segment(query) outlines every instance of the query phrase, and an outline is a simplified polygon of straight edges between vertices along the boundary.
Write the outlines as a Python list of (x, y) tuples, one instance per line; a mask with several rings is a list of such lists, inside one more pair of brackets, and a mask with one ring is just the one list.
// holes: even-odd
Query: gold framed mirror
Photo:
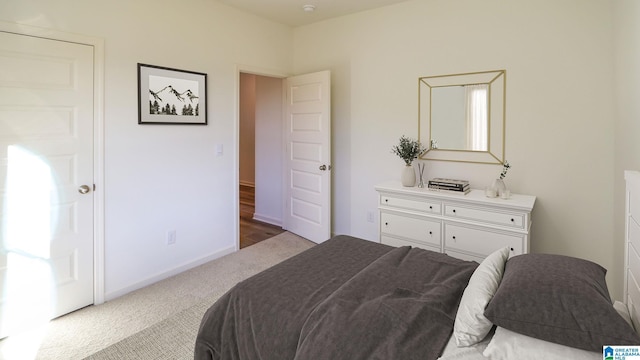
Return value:
[(505, 160), (505, 123), (506, 101), (506, 70), (491, 71), (423, 77), (419, 77), (419, 140), (428, 150), (419, 158), (427, 160), (435, 160), (469, 162), (495, 164), (503, 164)]

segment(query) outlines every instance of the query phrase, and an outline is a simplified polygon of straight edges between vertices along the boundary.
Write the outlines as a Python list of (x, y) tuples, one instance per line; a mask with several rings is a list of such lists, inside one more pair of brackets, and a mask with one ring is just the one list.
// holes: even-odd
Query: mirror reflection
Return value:
[(433, 148), (455, 150), (488, 151), (488, 96), (489, 86), (485, 84), (470, 84), (459, 86), (446, 86), (432, 89), (432, 128), (430, 141)]
[(425, 159), (493, 163), (502, 163), (504, 159), (504, 119), (506, 74), (504, 70), (425, 77), (419, 78), (419, 139), (429, 150), (420, 158)]

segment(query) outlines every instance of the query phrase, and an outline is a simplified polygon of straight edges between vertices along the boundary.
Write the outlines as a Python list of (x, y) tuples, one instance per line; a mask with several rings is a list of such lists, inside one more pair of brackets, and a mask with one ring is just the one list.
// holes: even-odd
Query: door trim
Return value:
[(94, 253), (94, 305), (103, 304), (105, 298), (104, 289), (105, 278), (104, 259), (104, 200), (105, 196), (104, 173), (104, 40), (100, 38), (68, 33), (61, 31), (14, 23), (0, 21), (0, 31), (29, 36), (93, 46), (94, 59), (93, 63), (94, 77), (93, 99), (94, 137), (93, 151), (94, 157), (94, 181), (95, 189), (93, 193), (94, 199), (94, 225), (93, 229)]

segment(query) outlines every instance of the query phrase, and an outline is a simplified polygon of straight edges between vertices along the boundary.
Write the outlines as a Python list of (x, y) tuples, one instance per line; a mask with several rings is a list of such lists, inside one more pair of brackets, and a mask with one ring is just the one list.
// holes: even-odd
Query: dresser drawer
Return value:
[(389, 212), (381, 212), (380, 227), (382, 235), (389, 235), (395, 238), (402, 238), (413, 241), (431, 245), (440, 248), (441, 244), (441, 225), (440, 221), (429, 220), (425, 218), (411, 216), (407, 214), (397, 214)]
[(475, 261), (479, 263), (483, 261), (485, 257), (481, 256), (473, 255), (466, 253), (459, 252), (454, 250), (449, 249), (444, 252), (448, 255), (462, 260), (471, 261)]
[(455, 204), (444, 204), (445, 216), (458, 219), (470, 220), (480, 222), (487, 224), (492, 224), (519, 229), (526, 229), (527, 215), (524, 213), (501, 211), (493, 209), (466, 206)]
[(442, 206), (440, 202), (420, 199), (415, 197), (410, 199), (399, 196), (392, 196), (385, 194), (380, 194), (380, 205), (383, 206), (395, 208), (402, 210), (410, 210), (423, 212), (431, 214), (441, 214), (441, 210)]
[(509, 247), (511, 256), (529, 252), (531, 215), (535, 200), (533, 196), (514, 194), (508, 200), (487, 198), (483, 190), (473, 189), (465, 195), (431, 191), (417, 187), (405, 187), (395, 180), (377, 185), (379, 219), (378, 238), (381, 243), (396, 246), (411, 246), (444, 252), (453, 257), (481, 262), (484, 258), (500, 248)]
[(456, 251), (484, 258), (496, 250), (505, 246), (510, 248), (510, 256), (526, 253), (523, 245), (525, 235), (504, 233), (491, 231), (470, 227), (446, 223), (444, 226), (444, 241), (445, 253), (449, 250)]
[(441, 252), (441, 246), (435, 246), (430, 243), (426, 243), (410, 240), (400, 239), (389, 236), (383, 235), (381, 237), (381, 243), (384, 244), (396, 247), (405, 246), (417, 247), (420, 248), (437, 252)]

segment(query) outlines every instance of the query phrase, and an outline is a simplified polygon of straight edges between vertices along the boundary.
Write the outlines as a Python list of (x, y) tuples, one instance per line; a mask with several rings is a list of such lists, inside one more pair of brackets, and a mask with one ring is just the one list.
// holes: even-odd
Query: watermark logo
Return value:
[(603, 346), (603, 360), (640, 360), (640, 346)]

